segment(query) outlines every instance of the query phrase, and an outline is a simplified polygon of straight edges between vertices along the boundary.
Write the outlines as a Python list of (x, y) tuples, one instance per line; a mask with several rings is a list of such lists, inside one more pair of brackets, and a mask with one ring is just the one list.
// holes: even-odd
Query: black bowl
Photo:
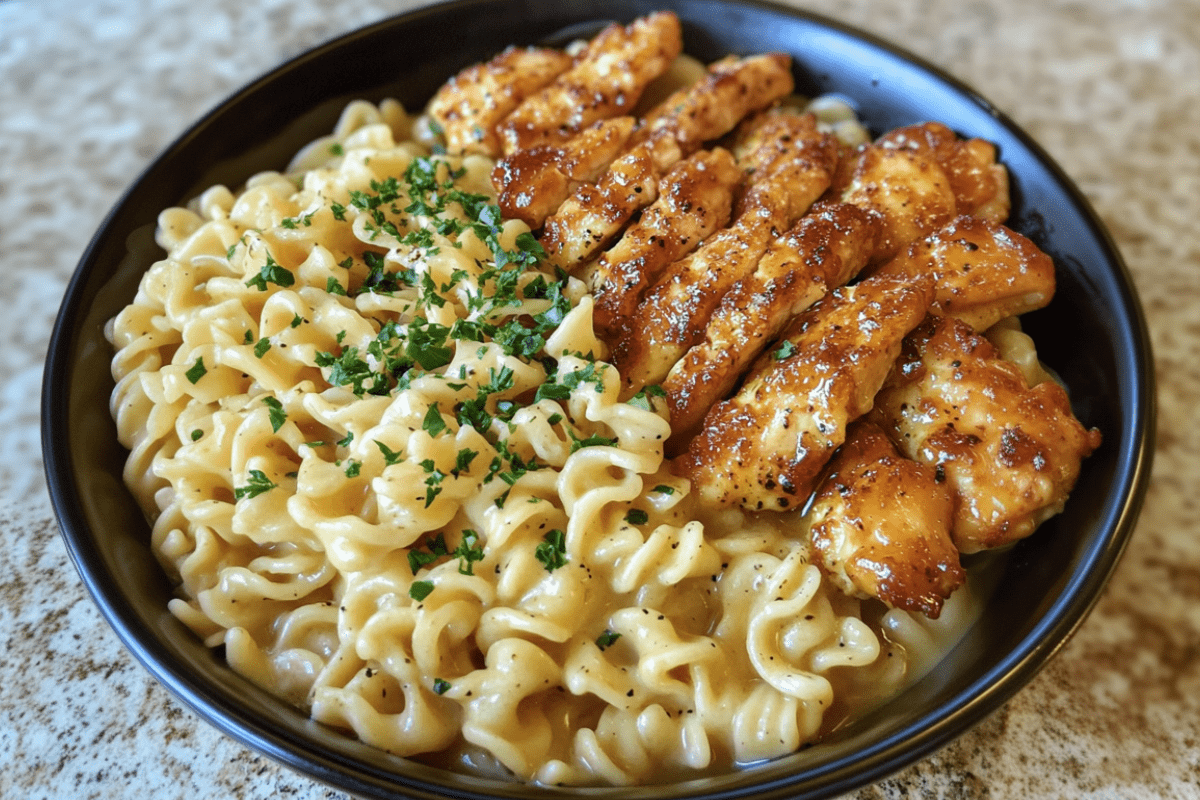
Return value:
[(1035, 675), (1084, 619), (1114, 568), (1133, 527), (1149, 474), (1154, 418), (1152, 360), (1143, 316), (1121, 256), (1079, 190), (1032, 140), (971, 89), (884, 42), (822, 18), (764, 3), (705, 0), (609, 0), (602, 15), (623, 22), (658, 8), (675, 9), (684, 23), (686, 50), (706, 62), (729, 53), (791, 52), (799, 93), (837, 93), (850, 99), (872, 132), (936, 118), (961, 134), (994, 141), (1012, 176), (1013, 225), (1056, 259), (1059, 289), (1053, 304), (1025, 319), (1044, 359), (1066, 380), (1081, 421), (1104, 431), (1104, 445), (1087, 461), (1066, 511), (1012, 551), (999, 587), (980, 619), (937, 668), (894, 700), (804, 752), (731, 774), (639, 790), (538, 789), (457, 775), (387, 755), (328, 728), (242, 679), (166, 611), (172, 589), (150, 551), (148, 527), (121, 479), (124, 454), (108, 414), (110, 349), (102, 334), (104, 323), (133, 297), (140, 274), (161, 255), (152, 241), (156, 214), (217, 182), (235, 187), (260, 168), (282, 168), (299, 146), (330, 130), (349, 99), (394, 97), (417, 109), (448, 76), (512, 43), (561, 41), (570, 33), (596, 30), (595, 4), (464, 0), (389, 19), (315, 49), (246, 87), (186, 132), (142, 175), (108, 216), (84, 255), (67, 291), (50, 344), (44, 380), (43, 441), (48, 483), (65, 541), (81, 576), (107, 620), (146, 668), (186, 704), (230, 736), (316, 779), (365, 797), (528, 797), (536, 795), (679, 798), (827, 796), (873, 782), (948, 743), (997, 708)]

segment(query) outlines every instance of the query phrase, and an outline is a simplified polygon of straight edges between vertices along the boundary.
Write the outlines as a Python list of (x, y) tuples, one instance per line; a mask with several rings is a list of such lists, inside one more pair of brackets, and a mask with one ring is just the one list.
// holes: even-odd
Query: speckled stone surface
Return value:
[[(1158, 452), (1145, 511), (1125, 557), (1098, 606), (1070, 643), (1033, 682), (986, 722), (930, 758), (855, 794), (854, 798), (1200, 798), (1200, 352), (1200, 4), (1195, 0), (1108, 0), (1098, 3), (1051, 0), (811, 0), (807, 7), (890, 39), (973, 85), (1043, 144), (1092, 201), (1129, 262), (1149, 317), (1160, 378)], [(37, 417), (42, 360), (60, 296), (91, 234), (137, 172), (190, 123), (230, 92), (285, 59), (337, 34), (415, 5), (401, 0), (359, 0), (334, 4), (315, 0), (139, 0), (7, 0), (0, 3), (0, 295), (0, 431), (0, 798), (338, 798), (345, 797), (242, 747), (184, 709), (125, 652), (88, 597), (60, 542), (41, 473)]]

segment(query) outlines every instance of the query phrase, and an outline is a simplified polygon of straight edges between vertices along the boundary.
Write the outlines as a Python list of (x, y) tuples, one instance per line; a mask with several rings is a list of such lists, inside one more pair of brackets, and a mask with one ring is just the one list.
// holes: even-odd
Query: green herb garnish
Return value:
[(625, 521), (631, 524), (636, 525), (645, 524), (650, 519), (648, 514), (645, 510), (635, 508), (628, 511), (625, 517)]
[(567, 564), (565, 540), (565, 533), (559, 529), (553, 529), (544, 536), (542, 542), (537, 545), (534, 555), (547, 571), (552, 571)]
[(245, 285), (257, 288), (261, 291), (267, 291), (267, 283), (272, 283), (284, 288), (292, 286), (295, 282), (295, 277), (293, 273), (275, 262), (268, 252), (266, 262), (260, 269), (259, 274), (246, 281)]
[(614, 632), (607, 629), (594, 641), (598, 648), (602, 651), (612, 645), (621, 637), (620, 633)]
[(198, 357), (192, 367), (185, 372), (185, 376), (191, 384), (196, 384), (207, 372), (202, 357)]
[(277, 398), (268, 396), (263, 399), (264, 404), (268, 406), (270, 421), (274, 432), (278, 432), (287, 419), (287, 415), (283, 408), (282, 404)]
[(253, 498), (270, 490), (277, 487), (261, 470), (253, 469), (249, 471), (249, 479), (247, 485), (240, 487), (236, 487), (234, 492), (235, 500), (239, 500), (245, 497)]

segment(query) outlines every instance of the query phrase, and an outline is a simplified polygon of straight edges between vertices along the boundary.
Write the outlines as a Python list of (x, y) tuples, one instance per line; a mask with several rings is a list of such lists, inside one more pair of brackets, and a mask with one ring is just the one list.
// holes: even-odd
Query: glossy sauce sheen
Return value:
[(703, 501), (719, 506), (736, 503), (751, 508), (790, 508), (805, 502), (829, 457), (843, 442), (847, 423), (867, 411), (899, 352), (902, 339), (924, 317), (934, 296), (931, 279), (912, 281), (881, 277), (835, 291), (797, 318), (783, 338), (790, 347), (763, 355), (738, 395), (715, 406), (678, 466), (692, 479)]
[(950, 317), (929, 317), (905, 342), (902, 355), (868, 416), (887, 429), (906, 456), (941, 470), (959, 498), (953, 529), (954, 542), (965, 553), (1002, 546), (1030, 534), (1043, 521), (1061, 510), (1078, 475), (1080, 462), (1102, 442), (1099, 430), (1086, 430), (1072, 414), (1066, 391), (1051, 380), (1029, 387), (1017, 366), (1000, 359), (994, 347), (968, 326)]

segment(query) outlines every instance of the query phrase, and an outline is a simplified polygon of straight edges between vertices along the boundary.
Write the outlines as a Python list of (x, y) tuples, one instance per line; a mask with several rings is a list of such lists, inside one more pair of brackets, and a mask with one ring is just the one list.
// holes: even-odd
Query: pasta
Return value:
[(396, 754), (547, 784), (637, 784), (729, 768), (791, 753), (837, 724), (858, 703), (877, 702), (908, 680), (906, 640), (938, 653), (970, 619), (970, 592), (956, 593), (939, 623), (873, 607), (834, 590), (810, 560), (798, 515), (703, 510), (663, 458), (670, 429), (664, 400), (651, 390), (622, 401), (619, 378), (592, 326), (593, 300), (581, 281), (546, 267), (526, 224), (498, 218), (487, 157), (434, 155), (411, 138), (414, 120), (395, 102), (350, 104), (335, 131), (303, 151), (287, 172), (257, 174), (238, 194), (219, 186), (160, 216), (158, 239), (168, 256), (150, 267), (133, 302), (108, 325), (114, 349), (112, 412), (129, 457), (124, 478), (152, 521), (152, 548), (180, 589), (169, 609), (247, 678), (372, 745)]

